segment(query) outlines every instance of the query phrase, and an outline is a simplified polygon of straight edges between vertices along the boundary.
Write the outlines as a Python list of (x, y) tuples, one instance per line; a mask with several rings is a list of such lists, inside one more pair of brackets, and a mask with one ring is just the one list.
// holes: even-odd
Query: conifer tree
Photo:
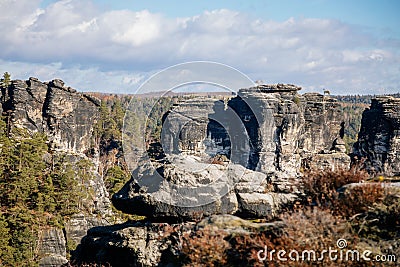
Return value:
[(2, 79), (0, 81), (0, 87), (5, 88), (7, 88), (11, 83), (11, 75), (7, 72), (6, 71), (3, 75)]

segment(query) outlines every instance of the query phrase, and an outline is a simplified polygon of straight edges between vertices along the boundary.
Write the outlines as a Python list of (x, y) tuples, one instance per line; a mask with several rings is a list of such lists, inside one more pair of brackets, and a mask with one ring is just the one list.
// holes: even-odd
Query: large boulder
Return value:
[[(86, 263), (93, 263), (104, 264), (114, 266), (168, 266), (160, 263), (162, 259), (163, 255), (179, 250), (180, 242), (179, 238), (176, 234), (181, 235), (190, 231), (194, 228), (194, 223), (187, 223), (170, 225), (166, 223), (132, 222), (125, 222), (127, 223), (108, 226), (103, 226), (91, 228), (78, 247), (73, 256), (72, 263), (82, 267)], [(177, 233), (170, 236), (168, 236), (173, 232)]]
[(143, 215), (159, 221), (176, 220), (193, 220), (215, 214), (240, 214), (246, 217), (263, 217), (276, 215), (280, 208), (289, 202), (295, 199), (295, 195), (271, 192), (271, 183), (269, 177), (264, 173), (252, 171), (238, 164), (229, 164), (225, 165), (204, 163), (198, 157), (185, 155), (187, 156), (175, 156), (165, 163), (147, 162), (133, 172), (133, 179), (114, 195), (112, 199), (114, 206), (125, 213)]

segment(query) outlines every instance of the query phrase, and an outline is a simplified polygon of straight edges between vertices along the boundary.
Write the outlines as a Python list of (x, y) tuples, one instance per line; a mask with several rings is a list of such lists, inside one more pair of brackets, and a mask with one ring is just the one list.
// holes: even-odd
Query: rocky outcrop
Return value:
[(72, 215), (70, 219), (65, 223), (65, 237), (73, 247), (80, 243), (82, 238), (86, 235), (88, 230), (94, 227), (109, 225), (109, 222), (104, 218), (100, 217), (96, 217), (90, 214), (86, 214), (83, 212), (76, 214)]
[(63, 81), (59, 80), (43, 83), (35, 78), (31, 78), (27, 81), (13, 80), (8, 88), (3, 90), (2, 101), (3, 112), (10, 118), (11, 124), (11, 128), (21, 128), (26, 129), (30, 132), (45, 132), (51, 145), (54, 150), (66, 151), (76, 153), (88, 153), (93, 146), (92, 141), (93, 126), (99, 115), (98, 108), (100, 101), (77, 92), (73, 89), (65, 86)]
[[(90, 229), (84, 238), (73, 256), (73, 263), (79, 265), (86, 263), (96, 263), (114, 266), (167, 266), (160, 263), (162, 257), (175, 252), (179, 251), (179, 246), (181, 243), (180, 236), (184, 232), (189, 232), (193, 227), (195, 223), (190, 223), (170, 225), (166, 223), (132, 222), (128, 222), (123, 224), (109, 226), (97, 227)], [(173, 230), (176, 234), (169, 236)]]
[(350, 163), (348, 158), (341, 166), (336, 165), (336, 158), (345, 159), (345, 148), (343, 140), (344, 126), (341, 106), (335, 99), (328, 96), (315, 93), (300, 95), (296, 92), (302, 88), (291, 85), (277, 85), (261, 85), (251, 88), (239, 90), (238, 95), (225, 102), (214, 99), (197, 98), (185, 101), (175, 106), (165, 117), (163, 127), (163, 147), (166, 153), (178, 154), (180, 153), (211, 157), (217, 154), (223, 154), (228, 156), (232, 162), (242, 165), (250, 169), (284, 177), (298, 177), (302, 162), (306, 165), (308, 160), (317, 154), (332, 155), (332, 168), (345, 166)]
[[(212, 157), (216, 154), (226, 154), (232, 162), (240, 164), (250, 169), (287, 177), (297, 177), (302, 161), (306, 161), (312, 156), (318, 154), (328, 155), (337, 153), (344, 159), (345, 149), (343, 139), (344, 127), (341, 104), (329, 96), (315, 93), (300, 95), (296, 92), (302, 88), (292, 85), (277, 84), (279, 85), (261, 85), (251, 88), (239, 90), (237, 97), (232, 98), (227, 102), (220, 101), (213, 99), (191, 99), (177, 105), (165, 116), (165, 137), (163, 143), (167, 153), (181, 153), (199, 155), (205, 154)], [(347, 159), (343, 165), (350, 163)], [(335, 166), (335, 160), (330, 162)], [(331, 157), (338, 158), (338, 154)]]
[(380, 174), (390, 176), (400, 176), (400, 170), (400, 99), (389, 96), (380, 96), (372, 100), (370, 108), (365, 110), (362, 117), (361, 128), (358, 137), (358, 141), (354, 144), (353, 153), (356, 160), (364, 159), (364, 164), (367, 171), (373, 175)]
[(129, 222), (119, 225), (100, 227), (96, 227), (88, 231), (88, 235), (82, 240), (82, 242), (73, 258), (73, 262), (77, 264), (88, 263), (94, 263), (115, 266), (183, 266), (180, 259), (182, 246), (185, 238), (188, 239), (190, 234), (196, 235), (197, 231), (209, 231), (210, 235), (219, 231), (226, 233), (226, 236), (233, 235), (246, 235), (255, 231), (274, 232), (278, 232), (282, 229), (282, 224), (276, 223), (253, 223), (231, 215), (215, 215), (204, 219), (196, 224), (191, 222), (175, 224), (141, 222)]
[[(293, 180), (299, 177), (301, 168), (349, 168), (350, 158), (344, 153), (342, 111), (341, 107), (335, 99), (318, 94), (299, 95), (297, 91), (301, 88), (293, 85), (261, 85), (253, 88), (241, 89), (237, 96), (225, 101), (205, 98), (193, 98), (175, 105), (164, 117), (161, 142), (167, 158), (163, 161), (150, 161), (133, 171), (132, 180), (119, 192), (113, 196), (114, 206), (124, 212), (143, 215), (158, 220), (194, 220), (198, 215), (207, 216), (214, 214), (235, 214), (248, 218), (273, 217), (286, 204), (297, 198), (293, 193), (299, 192)], [(229, 163), (219, 159), (221, 155), (227, 156)]]
[(303, 105), (305, 125), (304, 126), (304, 133), (300, 141), (300, 148), (309, 153), (328, 153), (333, 150), (333, 147), (337, 140), (343, 138), (344, 133), (342, 128), (344, 127), (343, 118), (343, 111), (339, 102), (335, 99), (328, 96), (315, 93), (307, 93), (303, 95), (304, 99)]
[(1, 97), (2, 115), (6, 117), (7, 129), (10, 135), (18, 134), (21, 130), (27, 133), (22, 136), (29, 136), (36, 132), (43, 133), (47, 136), (49, 148), (48, 161), (56, 160), (60, 156), (73, 165), (75, 173), (79, 173), (79, 161), (89, 161), (92, 167), (90, 168), (91, 178), (86, 180), (82, 177), (77, 177), (80, 186), (89, 188), (90, 196), (82, 200), (81, 214), (72, 215), (70, 220), (66, 221), (64, 229), (53, 228), (44, 230), (39, 240), (40, 266), (59, 266), (66, 262), (66, 244), (79, 244), (81, 238), (86, 235), (86, 231), (93, 226), (104, 225), (108, 224), (106, 218), (112, 214), (110, 200), (102, 178), (97, 172), (97, 167), (99, 163), (98, 146), (94, 141), (93, 136), (94, 126), (98, 119), (100, 101), (94, 98), (78, 92), (70, 87), (65, 86), (63, 81), (56, 79), (49, 82), (41, 82), (34, 77), (26, 81), (18, 80), (13, 80), (7, 88), (2, 88)]

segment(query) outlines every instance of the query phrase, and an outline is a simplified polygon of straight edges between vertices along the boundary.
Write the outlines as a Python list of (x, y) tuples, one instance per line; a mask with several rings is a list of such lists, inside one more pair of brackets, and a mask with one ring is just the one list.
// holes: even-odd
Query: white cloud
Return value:
[(242, 13), (225, 9), (207, 11), (196, 16), (183, 18), (170, 18), (144, 10), (140, 11), (121, 10), (103, 11), (87, 0), (64, 0), (56, 2), (43, 9), (39, 8), (39, 1), (25, 0), (2, 0), (0, 4), (1, 10), (10, 10), (0, 15), (0, 30), (7, 33), (0, 40), (0, 71), (9, 71), (16, 77), (38, 76), (43, 79), (62, 78), (79, 89), (90, 89), (99, 91), (128, 90), (157, 70), (180, 62), (196, 60), (210, 60), (231, 65), (247, 74), (255, 80), (259, 79), (268, 82), (281, 82), (296, 83), (310, 89), (329, 87), (333, 93), (372, 93), (379, 88), (385, 88), (389, 91), (397, 91), (400, 86), (400, 71), (398, 67), (400, 62), (400, 40), (394, 38), (390, 40), (382, 39), (367, 33), (361, 28), (333, 20), (308, 18), (300, 19), (291, 18), (283, 22), (256, 19)]

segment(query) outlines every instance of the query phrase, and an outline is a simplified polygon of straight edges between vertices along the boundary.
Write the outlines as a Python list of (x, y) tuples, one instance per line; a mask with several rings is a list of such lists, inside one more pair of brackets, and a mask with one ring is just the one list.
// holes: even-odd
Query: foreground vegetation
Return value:
[[(82, 186), (90, 178), (90, 171), (91, 165), (87, 160), (71, 158), (63, 153), (55, 155), (49, 153), (44, 134), (29, 135), (26, 131), (21, 130), (8, 133), (5, 122), (0, 119), (0, 243), (0, 266), (30, 266), (37, 265), (40, 236), (41, 231), (51, 226), (62, 228), (67, 218), (73, 214), (86, 209), (84, 201), (90, 199), (92, 193), (88, 186)], [(74, 177), (78, 176), (79, 180)]]
[[(367, 178), (365, 173), (352, 170), (336, 172), (309, 172), (303, 177), (302, 186), (305, 193), (302, 200), (282, 214), (276, 219), (285, 226), (276, 230), (259, 230), (244, 234), (233, 234), (223, 230), (203, 229), (187, 235), (182, 238), (182, 249), (178, 260), (185, 266), (398, 266), (400, 254), (400, 192), (381, 183), (365, 183), (359, 186), (349, 187), (344, 193), (339, 190), (349, 183), (357, 183)], [(260, 261), (260, 251), (268, 247), (268, 252), (281, 250), (302, 252), (311, 250), (319, 252), (331, 248), (339, 250), (336, 243), (340, 239), (344, 239), (347, 243), (346, 250), (371, 251), (367, 258), (373, 259), (377, 255), (384, 255), (391, 259), (385, 262), (355, 260), (343, 257), (333, 261), (327, 256), (321, 261), (305, 260), (291, 261), (286, 254), (287, 262), (279, 261), (276, 254), (272, 261), (267, 258)]]
[[(323, 172), (310, 171), (305, 174), (299, 185), (305, 193), (292, 206), (288, 206), (281, 214), (274, 218), (247, 221), (230, 216), (213, 221), (207, 219), (189, 227), (184, 224), (168, 225), (158, 237), (162, 244), (170, 244), (167, 253), (162, 256), (162, 264), (171, 263), (177, 266), (316, 266), (398, 266), (400, 251), (400, 190), (383, 182), (367, 182), (368, 177), (366, 173), (354, 169), (349, 171)], [(112, 266), (104, 263), (93, 263), (84, 266)], [(286, 255), (279, 254), (286, 261), (278, 259), (278, 251), (286, 251)], [(321, 258), (324, 250), (333, 250), (333, 254), (325, 253), (325, 257)], [(380, 256), (381, 262), (374, 261), (376, 256)], [(363, 255), (372, 261), (363, 260)]]

